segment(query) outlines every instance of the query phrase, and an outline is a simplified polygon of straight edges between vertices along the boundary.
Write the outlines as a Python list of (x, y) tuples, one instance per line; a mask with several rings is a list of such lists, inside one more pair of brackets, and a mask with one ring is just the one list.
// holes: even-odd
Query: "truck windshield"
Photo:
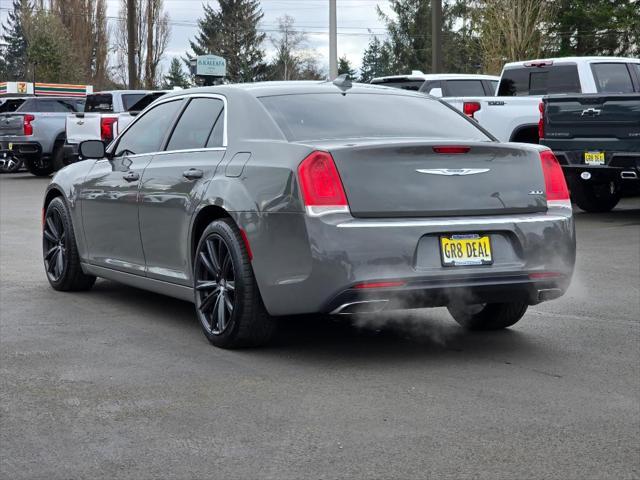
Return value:
[(553, 65), (541, 67), (531, 67), (521, 66), (505, 69), (503, 72), (498, 89), (498, 96), (522, 96), (556, 94), (567, 93), (581, 93), (581, 87), (578, 74), (577, 66), (574, 64), (563, 64), (561, 65)]
[(423, 96), (407, 94), (381, 93), (348, 93), (344, 95), (337, 93), (296, 94), (262, 97), (261, 101), (289, 141), (334, 139), (409, 137), (479, 141), (492, 140), (462, 114), (436, 100)]

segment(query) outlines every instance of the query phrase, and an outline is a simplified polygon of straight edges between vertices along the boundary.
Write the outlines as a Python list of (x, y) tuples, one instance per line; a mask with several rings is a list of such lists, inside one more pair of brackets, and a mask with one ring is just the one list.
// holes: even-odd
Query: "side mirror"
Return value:
[(101, 159), (105, 157), (106, 152), (104, 143), (100, 140), (88, 140), (82, 141), (79, 145), (79, 154), (82, 158), (87, 159)]
[(428, 93), (429, 95), (437, 97), (441, 97), (443, 96), (442, 92), (442, 88), (432, 88)]

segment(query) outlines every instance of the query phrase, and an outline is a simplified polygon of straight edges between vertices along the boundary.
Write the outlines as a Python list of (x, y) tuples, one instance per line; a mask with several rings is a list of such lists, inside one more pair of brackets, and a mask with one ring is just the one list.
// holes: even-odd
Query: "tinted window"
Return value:
[(491, 95), (495, 95), (495, 93), (498, 87), (498, 83), (500, 83), (496, 80), (490, 80), (489, 83), (491, 87)]
[(189, 102), (188, 106), (181, 116), (171, 136), (171, 138), (167, 146), (167, 150), (175, 150), (201, 148), (205, 147), (218, 117), (223, 108), (223, 103), (220, 99), (206, 98), (195, 98)]
[(161, 146), (162, 141), (168, 128), (173, 122), (174, 118), (178, 111), (181, 104), (181, 100), (176, 100), (159, 105), (150, 110), (136, 120), (124, 134), (119, 141), (115, 151), (116, 157), (125, 153), (132, 155), (159, 151)]
[(1, 104), (0, 105), (0, 113), (12, 112), (17, 110), (24, 102), (25, 100), (21, 98), (19, 99), (7, 99)]
[(447, 80), (445, 83), (448, 96), (484, 96), (485, 94), (481, 80)]
[(547, 67), (519, 67), (508, 69), (504, 71), (499, 85), (498, 96), (516, 96), (539, 95), (566, 93), (581, 93), (581, 88), (577, 69), (577, 65), (556, 65)]
[(630, 64), (633, 70), (634, 68), (636, 73), (637, 77), (639, 83), (640, 81), (640, 64)]
[(125, 111), (129, 111), (134, 104), (135, 104), (147, 94), (143, 93), (138, 93), (136, 94), (123, 94), (122, 96), (122, 100), (123, 106)]
[(109, 113), (113, 112), (112, 94), (94, 94), (87, 96), (85, 106), (85, 112), (92, 112)]
[(598, 93), (632, 93), (634, 90), (630, 74), (625, 63), (596, 63), (591, 66)]
[(224, 146), (224, 109), (219, 114), (215, 124), (212, 132), (207, 142), (206, 147), (211, 148)]
[(345, 95), (329, 93), (325, 94), (287, 95), (259, 98), (290, 141), (328, 139), (336, 139), (378, 137), (414, 137), (446, 139), (450, 138), (486, 141), (490, 139), (461, 114), (435, 100), (425, 96), (374, 93), (349, 93)]
[(418, 91), (425, 81), (421, 79), (417, 80), (412, 80), (405, 78), (400, 78), (398, 79), (386, 79), (377, 81), (373, 81), (370, 83), (374, 84), (391, 87), (407, 90)]
[(29, 99), (22, 104), (16, 111), (31, 112), (51, 113), (54, 112), (73, 112), (77, 111), (78, 100), (72, 99)]
[(154, 101), (162, 96), (166, 94), (166, 92), (156, 92), (150, 93), (145, 95), (141, 98), (128, 109), (128, 111), (133, 112), (140, 112)]

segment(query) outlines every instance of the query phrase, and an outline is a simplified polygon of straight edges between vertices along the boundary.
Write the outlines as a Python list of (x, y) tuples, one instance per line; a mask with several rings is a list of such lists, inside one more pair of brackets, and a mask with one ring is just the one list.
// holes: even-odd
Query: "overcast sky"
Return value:
[[(328, 70), (328, 42), (329, 0), (261, 0), (264, 17), (260, 27), (269, 35), (274, 35), (278, 18), (286, 14), (294, 17), (298, 28), (308, 33), (308, 46), (317, 52), (322, 65)], [(361, 62), (362, 53), (370, 38), (369, 32), (380, 35), (385, 31), (384, 24), (380, 21), (376, 12), (376, 5), (380, 5), (383, 9), (388, 9), (386, 0), (337, 0), (338, 40), (338, 56), (346, 55), (354, 66), (358, 67)], [(167, 66), (172, 56), (182, 56), (188, 47), (188, 41), (195, 36), (197, 30), (196, 21), (202, 17), (202, 3), (218, 4), (214, 1), (205, 3), (201, 0), (164, 0), (165, 7), (171, 18), (171, 38), (164, 62)], [(120, 0), (108, 0), (108, 16), (118, 17)], [(264, 44), (269, 55), (271, 45), (268, 41)]]

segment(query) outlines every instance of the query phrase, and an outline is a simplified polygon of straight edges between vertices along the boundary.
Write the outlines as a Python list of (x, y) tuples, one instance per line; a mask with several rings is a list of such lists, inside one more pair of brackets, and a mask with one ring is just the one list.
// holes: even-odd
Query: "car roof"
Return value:
[[(207, 87), (197, 87), (168, 93), (162, 97), (163, 101), (170, 98), (196, 94), (218, 94), (227, 96), (240, 95), (250, 95), (254, 97), (301, 94), (334, 93), (342, 93), (341, 89), (331, 82), (325, 81), (272, 81), (264, 82), (229, 84)], [(380, 85), (375, 85), (359, 83), (353, 83), (351, 88), (347, 89), (346, 93), (376, 93), (400, 95), (423, 96), (422, 93), (391, 88)]]
[(415, 71), (410, 74), (406, 75), (385, 76), (373, 78), (371, 82), (381, 82), (393, 80), (423, 80), (427, 81), (438, 80), (488, 80), (498, 81), (500, 78), (499, 76), (480, 74), (463, 74), (449, 73), (429, 74), (425, 74), (421, 72), (415, 72)]
[(640, 63), (640, 59), (630, 57), (596, 56), (585, 56), (581, 57), (577, 56), (571, 57), (557, 57), (536, 59), (523, 61), (511, 62), (505, 64), (504, 69), (524, 66), (525, 64), (539, 62), (570, 63), (587, 63), (596, 61), (601, 62), (610, 62), (615, 63), (619, 62), (630, 63)]

